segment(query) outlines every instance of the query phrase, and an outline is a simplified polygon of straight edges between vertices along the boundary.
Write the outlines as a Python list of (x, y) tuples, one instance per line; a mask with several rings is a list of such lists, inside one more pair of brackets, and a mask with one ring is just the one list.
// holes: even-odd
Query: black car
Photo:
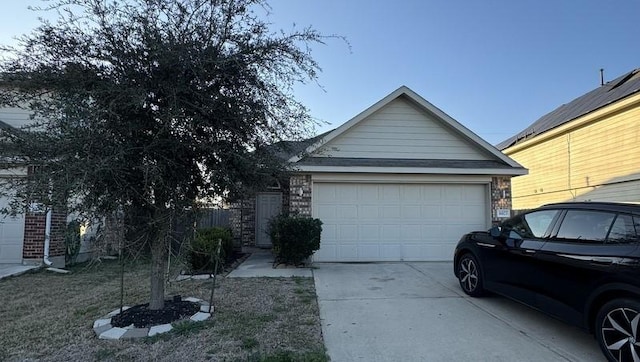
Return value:
[(454, 272), (466, 294), (478, 297), (489, 291), (511, 298), (569, 323), (583, 328), (594, 334), (605, 356), (611, 361), (640, 361), (640, 205), (618, 203), (576, 202), (547, 205), (511, 218), (485, 232), (473, 232), (463, 236), (456, 247), (454, 258)]

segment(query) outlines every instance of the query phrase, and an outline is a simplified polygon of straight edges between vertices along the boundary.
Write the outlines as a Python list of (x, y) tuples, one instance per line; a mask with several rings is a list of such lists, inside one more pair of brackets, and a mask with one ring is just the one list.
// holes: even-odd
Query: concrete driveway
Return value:
[(469, 298), (461, 291), (453, 274), (451, 263), (422, 262), (418, 263), (372, 263), (346, 264), (316, 263), (314, 272), (324, 339), (332, 362), (359, 361), (604, 361), (603, 357), (593, 337), (579, 329), (565, 325), (540, 313), (501, 297)]

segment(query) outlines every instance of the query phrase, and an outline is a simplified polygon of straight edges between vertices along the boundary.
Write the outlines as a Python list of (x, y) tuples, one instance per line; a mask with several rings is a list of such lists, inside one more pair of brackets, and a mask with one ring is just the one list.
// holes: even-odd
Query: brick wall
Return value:
[(509, 215), (511, 215), (512, 206), (511, 193), (511, 177), (507, 176), (502, 176), (500, 177), (493, 177), (491, 183), (491, 201), (492, 223), (496, 224), (506, 219), (508, 217), (498, 217), (498, 210), (509, 210)]
[(234, 243), (236, 246), (247, 245), (255, 245), (255, 205), (256, 199), (255, 197), (251, 197), (238, 202), (233, 203), (231, 206), (231, 222), (232, 232), (234, 239)]
[[(25, 224), (23, 250), (23, 259), (43, 259), (44, 255), (45, 234), (46, 222), (46, 212), (27, 212), (25, 216)], [(51, 221), (49, 257), (60, 257), (64, 260), (65, 251), (64, 236), (66, 229), (66, 213), (58, 212), (54, 210), (52, 213)]]
[(290, 178), (289, 203), (290, 211), (292, 214), (296, 214), (304, 216), (311, 216), (312, 212), (311, 206), (312, 190), (311, 175), (295, 175)]

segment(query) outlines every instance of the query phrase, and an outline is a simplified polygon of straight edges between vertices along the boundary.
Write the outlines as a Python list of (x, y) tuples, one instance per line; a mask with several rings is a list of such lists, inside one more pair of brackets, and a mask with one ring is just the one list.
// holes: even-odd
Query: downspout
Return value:
[(51, 208), (49, 208), (46, 214), (45, 232), (44, 253), (43, 261), (45, 265), (50, 266), (53, 264), (49, 259), (50, 245), (51, 220), (52, 212)]

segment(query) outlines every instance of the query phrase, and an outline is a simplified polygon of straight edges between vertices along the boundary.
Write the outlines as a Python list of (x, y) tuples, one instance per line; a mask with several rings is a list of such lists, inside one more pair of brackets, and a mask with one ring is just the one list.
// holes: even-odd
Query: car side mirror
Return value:
[(496, 238), (500, 236), (502, 231), (500, 226), (494, 226), (490, 228), (489, 233), (492, 237)]
[(520, 234), (512, 230), (509, 233), (508, 238), (511, 239), (518, 241), (518, 240), (522, 240), (523, 238)]

